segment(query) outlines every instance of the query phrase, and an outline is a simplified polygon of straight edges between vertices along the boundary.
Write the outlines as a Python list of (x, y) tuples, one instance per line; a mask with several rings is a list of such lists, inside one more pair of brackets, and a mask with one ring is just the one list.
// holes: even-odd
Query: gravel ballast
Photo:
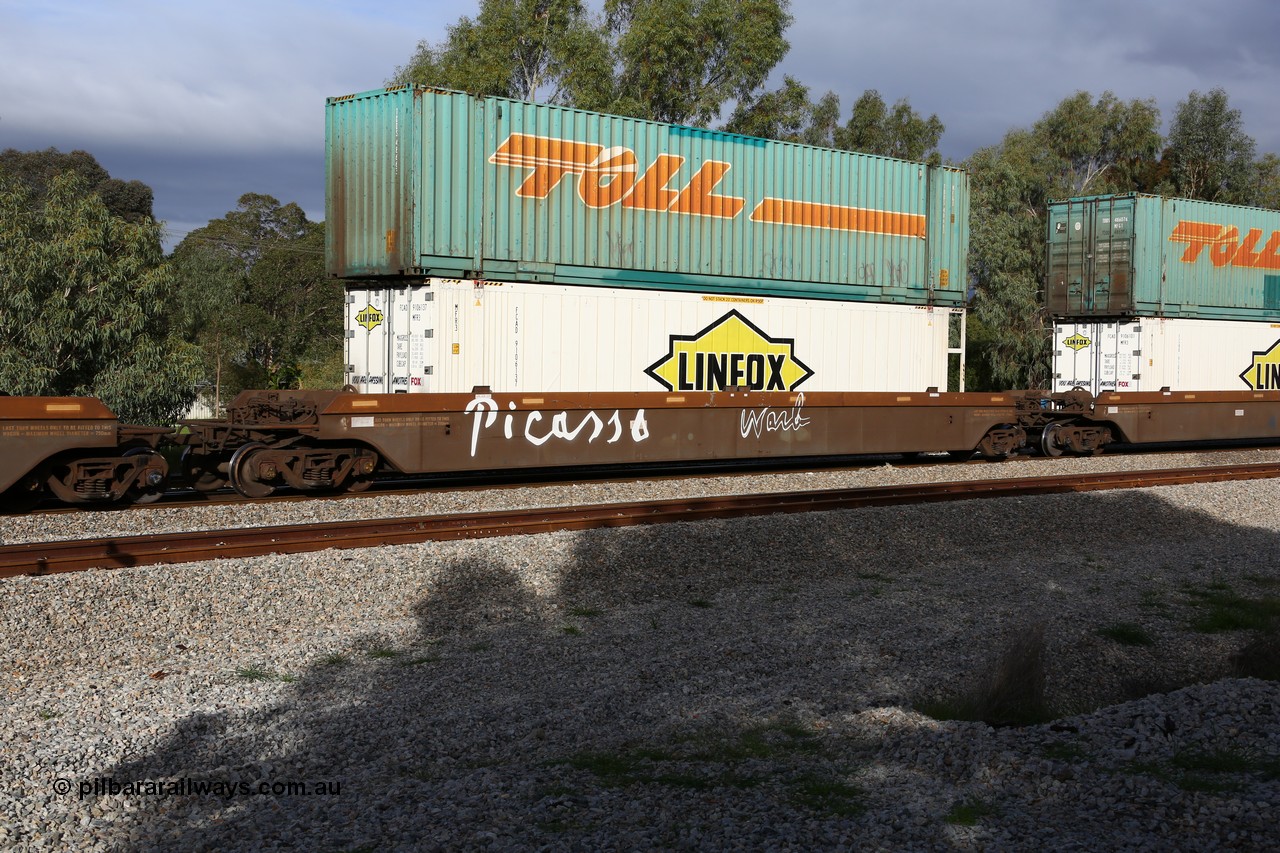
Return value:
[[(0, 580), (5, 598), (4, 711), (0, 713), (0, 849), (628, 849), (1031, 849), (1270, 850), (1280, 846), (1280, 685), (1231, 675), (1231, 659), (1253, 636), (1248, 630), (1197, 631), (1215, 602), (1274, 600), (1280, 587), (1280, 482), (1257, 481), (706, 522)], [(358, 511), (392, 514), (392, 496), (349, 501), (12, 518), (0, 520), (5, 542), (108, 533), (144, 522), (150, 531), (229, 526), (216, 515), (270, 513), (279, 524)], [(1013, 728), (927, 717), (983, 679), (1009, 649), (1033, 647), (1042, 638), (1048, 721)], [(428, 496), (399, 514), (657, 497), (712, 488), (669, 481)], [(733, 479), (733, 491), (832, 487), (837, 476), (875, 484), (928, 478), (930, 469), (883, 466), (858, 472)], [(946, 467), (944, 479), (1011, 473), (1031, 465)]]

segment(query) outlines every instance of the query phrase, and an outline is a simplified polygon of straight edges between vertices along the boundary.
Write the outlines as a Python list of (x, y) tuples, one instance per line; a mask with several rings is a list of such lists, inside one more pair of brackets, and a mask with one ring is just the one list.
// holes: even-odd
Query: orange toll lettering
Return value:
[(592, 163), (582, 172), (578, 185), (578, 195), (588, 207), (599, 209), (610, 206), (620, 201), (632, 191), (637, 179), (637, 159), (633, 151), (625, 148), (616, 147), (602, 150)]
[(1180, 221), (1169, 237), (1170, 242), (1186, 243), (1187, 247), (1180, 259), (1183, 263), (1196, 263), (1207, 247), (1210, 263), (1219, 268), (1229, 266), (1254, 269), (1280, 270), (1280, 231), (1274, 231), (1260, 251), (1256, 248), (1261, 241), (1265, 232), (1256, 228), (1250, 229), (1241, 241), (1238, 226), (1212, 223)]
[(731, 169), (731, 164), (718, 161), (706, 161), (685, 187), (680, 192), (669, 210), (673, 212), (724, 218), (735, 218), (745, 206), (745, 199), (737, 197), (715, 195), (712, 191), (715, 187)]
[(660, 154), (636, 184), (631, 193), (622, 200), (622, 207), (655, 211), (668, 211), (678, 194), (677, 190), (669, 189), (668, 184), (672, 178), (684, 164), (686, 158), (675, 155)]
[[(746, 205), (746, 198), (714, 192), (734, 166), (729, 162), (705, 160), (681, 189), (672, 189), (672, 181), (687, 161), (683, 156), (661, 152), (642, 173), (638, 157), (632, 149), (513, 132), (488, 159), (490, 163), (526, 172), (514, 195), (524, 199), (545, 199), (570, 175), (577, 176), (576, 194), (588, 208), (599, 210), (618, 205), (626, 209), (731, 219), (739, 217)], [(758, 204), (749, 219), (765, 225), (795, 225), (901, 236), (925, 236), (925, 216), (918, 214), (849, 207), (769, 197)]]

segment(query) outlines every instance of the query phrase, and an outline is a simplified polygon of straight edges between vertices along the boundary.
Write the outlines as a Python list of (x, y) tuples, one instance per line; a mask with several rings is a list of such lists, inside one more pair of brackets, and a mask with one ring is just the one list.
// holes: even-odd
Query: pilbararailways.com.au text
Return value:
[(329, 779), (309, 781), (281, 780), (239, 781), (184, 778), (161, 780), (138, 780), (120, 781), (113, 777), (95, 777), (90, 779), (73, 780), (65, 778), (57, 778), (53, 784), (54, 793), (61, 796), (76, 792), (80, 800), (105, 796), (168, 797), (196, 796), (229, 799), (244, 796), (336, 796), (341, 794), (341, 781)]

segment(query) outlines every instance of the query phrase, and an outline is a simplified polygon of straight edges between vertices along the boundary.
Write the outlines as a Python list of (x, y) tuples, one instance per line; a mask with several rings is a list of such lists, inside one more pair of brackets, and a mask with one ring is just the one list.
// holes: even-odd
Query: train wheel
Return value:
[(229, 480), (232, 487), (243, 496), (251, 498), (266, 498), (275, 492), (275, 487), (261, 477), (258, 464), (258, 453), (265, 449), (265, 445), (257, 442), (251, 442), (239, 447), (231, 457), (228, 468)]
[(377, 470), (378, 460), (377, 455), (371, 452), (366, 451), (357, 453), (353, 470), (345, 486), (347, 492), (363, 492), (369, 489), (375, 481), (375, 475)]
[(195, 490), (202, 492), (209, 492), (224, 488), (228, 485), (228, 478), (217, 469), (217, 457), (204, 454), (196, 453), (193, 448), (188, 447), (183, 450), (181, 458), (181, 463), (184, 480), (190, 484)]
[(167, 464), (160, 453), (148, 447), (140, 447), (127, 450), (123, 455), (127, 458), (143, 456), (147, 457), (147, 470), (142, 473), (142, 481), (129, 489), (128, 497), (135, 504), (148, 504), (157, 500), (164, 494), (168, 471)]
[(1058, 443), (1058, 434), (1060, 430), (1060, 424), (1051, 424), (1045, 427), (1041, 435), (1040, 449), (1044, 456), (1052, 458), (1062, 457), (1064, 450)]

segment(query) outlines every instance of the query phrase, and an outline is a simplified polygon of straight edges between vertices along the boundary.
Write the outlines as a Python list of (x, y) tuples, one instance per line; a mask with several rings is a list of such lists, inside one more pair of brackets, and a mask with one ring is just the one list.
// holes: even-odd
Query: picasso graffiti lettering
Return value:
[[(550, 425), (545, 425), (546, 415), (537, 409), (525, 412), (521, 437), (534, 446), (541, 446), (552, 439), (573, 442), (585, 435), (586, 444), (593, 442), (604, 434), (606, 427), (610, 428), (610, 436), (605, 440), (609, 445), (620, 441), (624, 433), (622, 412), (616, 409), (607, 419), (593, 411), (582, 413), (558, 412), (550, 416)], [(482, 394), (467, 403), (464, 413), (473, 415), (470, 451), (471, 457), (476, 457), (480, 435), (494, 428), (499, 418), (499, 405), (490, 395)], [(627, 425), (631, 440), (636, 443), (644, 442), (650, 435), (644, 409), (639, 409)], [(509, 441), (516, 437), (517, 403), (508, 402), (509, 412), (502, 416), (502, 437)], [(576, 425), (571, 425), (571, 415), (579, 418)]]

